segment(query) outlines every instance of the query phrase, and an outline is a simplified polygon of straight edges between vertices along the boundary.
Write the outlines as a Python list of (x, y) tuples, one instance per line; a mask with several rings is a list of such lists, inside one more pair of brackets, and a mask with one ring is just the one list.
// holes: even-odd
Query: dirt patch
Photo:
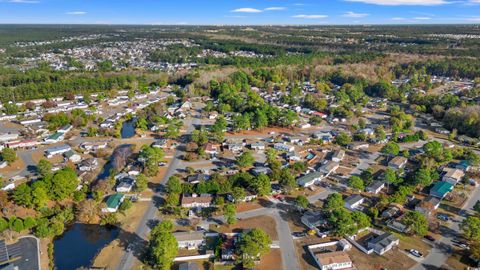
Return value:
[(236, 209), (237, 213), (253, 210), (258, 209), (263, 207), (262, 205), (266, 199), (262, 198), (259, 199), (252, 202), (243, 202), (236, 205)]
[(279, 249), (271, 249), (271, 251), (267, 254), (262, 257), (259, 264), (257, 265), (257, 269), (268, 270), (282, 270), (283, 268), (281, 262), (282, 261), (281, 250)]
[(25, 165), (23, 161), (19, 156), (16, 161), (10, 164), (6, 167), (2, 169), (0, 169), (0, 172), (5, 175), (9, 175), (14, 176), (15, 173), (19, 171), (25, 167)]
[(381, 256), (374, 254), (366, 254), (355, 248), (352, 248), (348, 253), (352, 261), (356, 267), (360, 270), (385, 269), (395, 269), (399, 270), (404, 269), (409, 269), (414, 266), (416, 262), (408, 257), (408, 256), (402, 253), (397, 250), (392, 250), (388, 252)]
[(244, 229), (248, 229), (259, 228), (263, 230), (270, 236), (272, 240), (278, 240), (278, 236), (276, 228), (276, 223), (273, 217), (263, 215), (265, 216), (259, 216), (247, 219), (238, 220), (236, 224), (228, 226), (226, 225), (218, 225), (210, 228), (213, 230), (223, 233), (228, 233)]
[(50, 270), (49, 265), (48, 248), (48, 244), (52, 241), (49, 239), (40, 239), (40, 258), (41, 270)]

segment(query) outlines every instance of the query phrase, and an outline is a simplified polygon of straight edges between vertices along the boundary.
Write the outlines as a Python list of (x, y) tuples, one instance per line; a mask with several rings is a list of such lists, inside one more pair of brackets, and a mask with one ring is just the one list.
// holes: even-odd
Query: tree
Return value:
[(242, 255), (243, 266), (247, 268), (253, 268), (255, 261), (257, 261), (270, 250), (270, 246), (272, 242), (268, 234), (261, 229), (255, 228), (243, 235), (240, 241), (238, 248), (238, 252)]
[(31, 194), (32, 196), (32, 202), (37, 209), (44, 207), (49, 198), (47, 190), (42, 186), (40, 185), (33, 187)]
[(182, 186), (180, 180), (177, 176), (171, 176), (168, 180), (166, 187), (166, 189), (168, 193), (181, 194), (182, 192)]
[(477, 201), (473, 207), (473, 208), (477, 215), (479, 215), (480, 213), (480, 200), (477, 200)]
[(17, 156), (15, 151), (13, 149), (9, 148), (4, 148), (2, 152), (1, 153), (1, 158), (9, 164), (11, 164), (17, 160)]
[(32, 194), (32, 190), (30, 186), (29, 186), (25, 183), (23, 183), (18, 186), (13, 192), (13, 199), (17, 205), (25, 206), (25, 207), (29, 208), (33, 206)]
[(17, 232), (20, 232), (24, 230), (24, 225), (22, 220), (18, 218), (14, 218), (16, 219), (14, 220), (12, 225), (11, 228), (12, 229)]
[(254, 178), (252, 185), (254, 189), (258, 196), (262, 196), (269, 195), (271, 192), (271, 186), (270, 179), (267, 175), (263, 174), (261, 174)]
[(343, 208), (345, 204), (341, 194), (337, 193), (331, 193), (333, 194), (329, 194), (325, 201), (324, 205), (324, 209), (328, 211), (332, 211), (338, 209)]
[(167, 196), (166, 201), (166, 205), (170, 207), (174, 207), (178, 206), (178, 205), (180, 201), (180, 195), (176, 193), (169, 193)]
[(382, 148), (382, 152), (387, 155), (393, 156), (397, 156), (398, 155), (400, 151), (400, 147), (397, 143), (393, 142), (389, 142)]
[(40, 175), (44, 177), (48, 174), (51, 174), (52, 172), (52, 164), (48, 160), (42, 159), (38, 162), (37, 169)]
[(308, 199), (304, 196), (302, 195), (300, 195), (296, 197), (296, 203), (299, 207), (303, 208), (307, 208), (309, 204), (309, 203)]
[(351, 176), (348, 181), (348, 186), (354, 189), (356, 189), (362, 191), (364, 190), (365, 186), (364, 182), (360, 177), (356, 176)]
[(335, 143), (341, 146), (346, 146), (351, 142), (351, 138), (347, 133), (342, 131), (337, 135), (335, 139)]
[(50, 197), (56, 200), (62, 200), (71, 197), (76, 189), (78, 185), (78, 178), (76, 173), (72, 168), (66, 167), (56, 172), (51, 181), (52, 185), (50, 192)]
[(464, 232), (465, 237), (470, 240), (479, 241), (480, 241), (480, 218), (474, 216), (470, 216), (465, 219), (461, 223), (460, 227)]
[(139, 174), (136, 179), (135, 186), (136, 191), (141, 192), (145, 190), (148, 186), (148, 178), (143, 174)]
[(9, 226), (7, 221), (2, 217), (0, 217), (0, 232), (2, 232), (6, 230)]
[(234, 187), (232, 191), (232, 195), (235, 203), (239, 202), (245, 199), (246, 195), (246, 192), (244, 188), (240, 187)]
[(297, 187), (297, 184), (295, 178), (292, 174), (290, 170), (287, 168), (283, 168), (281, 171), (280, 175), (280, 179), (279, 184), (285, 189), (289, 191)]
[(426, 235), (428, 231), (428, 222), (425, 216), (420, 213), (416, 211), (411, 211), (406, 213), (402, 220), (404, 224), (410, 227), (412, 232), (413, 233), (418, 236), (422, 237)]
[(329, 221), (332, 226), (334, 229), (334, 233), (336, 236), (340, 236), (351, 235), (356, 232), (357, 227), (355, 223), (352, 218), (352, 216), (349, 211), (342, 207), (343, 208), (338, 208), (332, 211), (329, 216)]
[(384, 173), (384, 177), (386, 182), (390, 185), (391, 184), (396, 184), (400, 181), (399, 180), (397, 176), (395, 171), (391, 168), (387, 168)]
[(99, 221), (99, 215), (100, 211), (98, 203), (94, 200), (84, 200), (77, 205), (76, 210), (76, 214), (78, 221), (83, 223), (90, 224), (95, 223)]
[(236, 220), (236, 209), (234, 204), (228, 203), (230, 204), (225, 204), (223, 208), (224, 214), (225, 219), (227, 224), (230, 225), (235, 224)]
[(149, 247), (149, 252), (153, 263), (156, 268), (163, 270), (170, 270), (174, 259), (177, 255), (178, 251), (178, 245), (177, 241), (172, 232), (173, 230), (173, 223), (170, 221), (163, 221), (154, 227), (150, 234)]
[(251, 167), (255, 161), (255, 159), (252, 154), (252, 153), (248, 151), (241, 154), (241, 155), (236, 157), (236, 162), (239, 167), (243, 169), (249, 167)]
[(371, 226), (371, 220), (369, 216), (368, 216), (364, 213), (359, 211), (355, 211), (351, 213), (351, 215), (353, 220), (356, 224), (357, 226), (357, 230), (369, 227)]
[(421, 168), (415, 172), (414, 178), (414, 182), (416, 185), (427, 186), (431, 184), (432, 182), (431, 174), (429, 170), (427, 169), (423, 169)]
[(436, 160), (440, 160), (442, 159), (443, 151), (443, 146), (440, 142), (436, 141), (430, 141), (423, 146), (423, 150), (424, 150), (426, 155), (431, 158), (435, 158)]

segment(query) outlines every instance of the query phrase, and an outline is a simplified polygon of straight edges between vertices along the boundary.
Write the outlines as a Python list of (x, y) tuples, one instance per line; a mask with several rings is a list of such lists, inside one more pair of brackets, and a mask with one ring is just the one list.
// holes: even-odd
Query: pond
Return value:
[(134, 118), (131, 119), (123, 122), (121, 132), (121, 138), (130, 138), (134, 136), (135, 134), (135, 125), (136, 119)]
[(95, 257), (105, 246), (118, 237), (119, 231), (118, 227), (75, 223), (66, 230), (64, 234), (54, 240), (54, 261), (56, 269), (69, 270), (73, 270), (82, 267), (90, 267), (92, 262)]

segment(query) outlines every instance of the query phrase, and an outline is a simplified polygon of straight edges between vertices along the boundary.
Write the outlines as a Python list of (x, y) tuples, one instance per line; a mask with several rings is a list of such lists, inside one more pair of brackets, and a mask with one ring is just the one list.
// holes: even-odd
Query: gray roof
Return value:
[(397, 237), (390, 233), (386, 232), (376, 237), (369, 241), (369, 244), (376, 245), (380, 245), (383, 247), (387, 247), (393, 242), (397, 241), (398, 239)]
[(378, 181), (374, 181), (374, 182), (367, 186), (367, 189), (371, 190), (375, 190), (379, 189), (383, 184), (384, 186), (384, 182)]
[(323, 173), (317, 172), (313, 172), (306, 175), (302, 176), (297, 179), (297, 184), (301, 185), (305, 185), (306, 183), (310, 182), (315, 179), (323, 177)]
[(184, 262), (186, 263), (181, 263), (179, 266), (179, 270), (198, 270), (199, 268), (198, 269), (198, 264), (194, 262)]
[(363, 199), (365, 199), (362, 196), (358, 194), (355, 194), (350, 196), (345, 200), (345, 204), (346, 203), (350, 205), (352, 205), (362, 200)]

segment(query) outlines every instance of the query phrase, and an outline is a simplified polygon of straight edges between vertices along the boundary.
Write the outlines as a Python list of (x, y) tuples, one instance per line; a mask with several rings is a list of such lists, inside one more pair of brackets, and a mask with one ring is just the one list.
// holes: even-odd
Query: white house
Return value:
[(336, 270), (349, 269), (353, 269), (353, 263), (347, 253), (343, 251), (335, 251), (331, 252), (327, 252), (314, 254), (314, 258), (319, 267), (320, 270)]
[(455, 185), (460, 181), (461, 181), (465, 174), (462, 170), (458, 169), (450, 169), (443, 175), (442, 180), (443, 181), (450, 183), (453, 185)]
[(61, 154), (62, 154), (71, 150), (71, 147), (68, 145), (60, 145), (62, 146), (57, 146), (49, 148), (46, 150), (45, 151), (45, 156), (48, 158), (50, 158), (56, 155)]
[(345, 151), (343, 150), (338, 150), (334, 152), (332, 156), (331, 160), (335, 162), (341, 162), (343, 159), (345, 155)]
[(366, 187), (366, 191), (370, 193), (377, 194), (385, 187), (385, 183), (380, 181), (375, 181)]
[(72, 150), (68, 151), (63, 154), (65, 158), (74, 163), (77, 163), (81, 161), (81, 156), (79, 154)]
[(352, 211), (356, 209), (364, 202), (365, 198), (358, 194), (356, 194), (348, 197), (345, 201), (345, 207), (350, 210), (352, 210)]
[(389, 167), (396, 170), (401, 169), (403, 169), (406, 165), (408, 161), (408, 159), (404, 157), (399, 156), (395, 156), (388, 164), (388, 168)]
[(369, 249), (373, 249), (373, 251), (379, 255), (382, 255), (390, 250), (394, 247), (399, 245), (399, 239), (391, 233), (386, 232), (368, 241), (367, 245)]
[(180, 249), (185, 249), (192, 250), (197, 249), (201, 246), (205, 244), (205, 240), (204, 233), (200, 231), (190, 231), (188, 232), (177, 232), (173, 233), (173, 234), (177, 241), (179, 250)]
[(57, 132), (44, 139), (45, 143), (51, 144), (59, 142), (64, 140), (65, 137), (64, 133), (58, 132)]
[(274, 145), (274, 149), (281, 151), (292, 152), (295, 150), (294, 146), (288, 145), (284, 143), (275, 143)]

